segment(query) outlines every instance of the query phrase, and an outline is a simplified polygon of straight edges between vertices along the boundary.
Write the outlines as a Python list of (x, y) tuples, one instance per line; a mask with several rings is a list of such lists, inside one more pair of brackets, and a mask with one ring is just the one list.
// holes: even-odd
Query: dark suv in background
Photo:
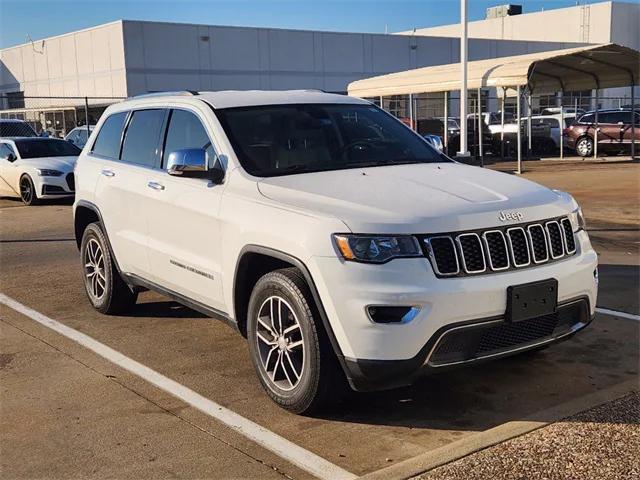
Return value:
[[(631, 109), (598, 110), (598, 133), (597, 138), (599, 151), (610, 153), (626, 152), (630, 151), (632, 139), (632, 113)], [(578, 155), (586, 157), (594, 154), (594, 141), (596, 128), (595, 123), (595, 110), (584, 114), (572, 125), (565, 129), (565, 133), (567, 140), (567, 147), (575, 150)], [(640, 144), (640, 112), (635, 110), (635, 141)]]

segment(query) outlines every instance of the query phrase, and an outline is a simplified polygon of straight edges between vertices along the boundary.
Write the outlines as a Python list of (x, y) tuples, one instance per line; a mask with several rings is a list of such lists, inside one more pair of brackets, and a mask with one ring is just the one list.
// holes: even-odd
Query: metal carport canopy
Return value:
[[(546, 93), (629, 86), (637, 83), (640, 76), (640, 51), (614, 44), (602, 44), (589, 46), (468, 62), (468, 88), (527, 86), (531, 93)], [(372, 97), (460, 90), (460, 63), (420, 68), (351, 82), (348, 87), (348, 95), (360, 97)]]

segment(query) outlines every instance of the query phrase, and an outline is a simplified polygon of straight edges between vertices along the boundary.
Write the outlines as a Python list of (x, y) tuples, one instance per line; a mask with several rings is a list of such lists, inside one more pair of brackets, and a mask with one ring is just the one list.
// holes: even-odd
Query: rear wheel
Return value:
[(29, 175), (24, 174), (20, 179), (19, 187), (20, 191), (20, 196), (24, 204), (28, 206), (35, 205), (39, 202), (36, 194), (36, 190), (33, 182)]
[(579, 155), (583, 157), (587, 157), (592, 155), (594, 151), (594, 144), (593, 140), (589, 137), (582, 137), (577, 141), (576, 146), (576, 151)]
[(92, 305), (95, 309), (105, 314), (115, 314), (122, 313), (128, 310), (136, 303), (137, 295), (123, 280), (116, 269), (106, 238), (99, 223), (88, 224), (83, 234), (81, 246), (81, 253), (85, 290)]
[(268, 273), (256, 283), (249, 302), (247, 328), (250, 353), (254, 367), (267, 394), (280, 406), (295, 413), (309, 413), (320, 409), (340, 397), (345, 380), (320, 319), (307, 283), (297, 268), (287, 268)]

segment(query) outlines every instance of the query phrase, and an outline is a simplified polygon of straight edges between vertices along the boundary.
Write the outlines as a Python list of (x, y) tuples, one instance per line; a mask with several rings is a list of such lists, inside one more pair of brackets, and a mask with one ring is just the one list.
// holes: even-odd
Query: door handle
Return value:
[(112, 171), (107, 169), (103, 169), (101, 172), (101, 174), (107, 177), (111, 177), (115, 176), (115, 172)]
[(154, 189), (154, 190), (158, 190), (160, 191), (165, 189), (164, 185), (161, 184), (157, 182), (150, 181), (149, 183), (148, 181), (148, 187)]

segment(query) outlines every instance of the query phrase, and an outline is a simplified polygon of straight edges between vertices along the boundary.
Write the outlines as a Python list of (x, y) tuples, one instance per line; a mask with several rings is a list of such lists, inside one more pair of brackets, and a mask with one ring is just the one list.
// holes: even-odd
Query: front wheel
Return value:
[(593, 140), (589, 137), (582, 137), (577, 141), (576, 146), (576, 151), (579, 155), (583, 157), (587, 157), (592, 155), (594, 151), (594, 144)]
[(247, 333), (251, 358), (259, 378), (267, 394), (280, 406), (295, 413), (307, 413), (321, 409), (330, 402), (338, 399), (344, 382), (344, 377), (320, 320), (307, 283), (297, 268), (287, 268), (268, 273), (256, 283), (251, 296), (248, 310)]
[(39, 200), (37, 197), (36, 190), (33, 182), (30, 176), (25, 174), (20, 179), (19, 188), (20, 192), (20, 196), (24, 204), (28, 206), (36, 205)]
[(118, 272), (113, 259), (105, 236), (99, 223), (91, 223), (86, 228), (83, 234), (80, 251), (82, 260), (85, 291), (93, 307), (100, 312), (106, 314), (117, 314), (127, 311), (136, 303), (137, 295), (123, 280)]

